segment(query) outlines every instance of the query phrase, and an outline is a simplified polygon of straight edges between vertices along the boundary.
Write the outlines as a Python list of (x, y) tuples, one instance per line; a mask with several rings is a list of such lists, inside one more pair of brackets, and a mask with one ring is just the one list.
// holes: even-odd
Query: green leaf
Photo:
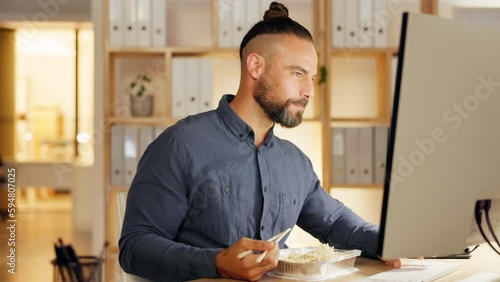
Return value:
[(326, 82), (327, 74), (327, 70), (325, 66), (321, 66), (320, 69), (320, 78), (318, 82), (318, 84), (321, 84)]
[(144, 93), (146, 89), (145, 89), (144, 85), (141, 85), (140, 89), (137, 95), (138, 96), (142, 96)]
[(129, 86), (131, 94), (131, 95), (140, 96), (144, 95), (146, 92), (150, 82), (151, 84), (152, 80), (148, 74), (138, 74), (135, 79), (131, 82)]

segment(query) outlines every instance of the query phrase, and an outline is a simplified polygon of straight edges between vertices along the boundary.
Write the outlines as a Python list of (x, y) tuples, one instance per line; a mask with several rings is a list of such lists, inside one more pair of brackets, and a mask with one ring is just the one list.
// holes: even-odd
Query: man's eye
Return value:
[(298, 72), (295, 72), (293, 73), (295, 77), (296, 76), (298, 78), (302, 78), (302, 73)]

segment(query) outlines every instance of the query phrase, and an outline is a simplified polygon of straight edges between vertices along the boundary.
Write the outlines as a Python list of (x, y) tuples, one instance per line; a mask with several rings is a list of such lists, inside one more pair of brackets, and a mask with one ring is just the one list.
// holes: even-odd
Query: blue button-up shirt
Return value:
[[(330, 196), (321, 186), (309, 160), (300, 149), (288, 141), (280, 139), (270, 130), (261, 146), (255, 147), (253, 129), (235, 114), (229, 105), (234, 96), (225, 94), (216, 110), (187, 117), (165, 131), (148, 147), (141, 159), (133, 182), (129, 190), (126, 212), (120, 242), (120, 263), (125, 271), (155, 281), (181, 281), (203, 277), (218, 277), (215, 265), (215, 256), (222, 248), (226, 248), (243, 237), (265, 240), (296, 224), (320, 240), (338, 248), (361, 249), (366, 257), (375, 257), (378, 228), (365, 222), (344, 205)], [(285, 247), (282, 239), (280, 248)]]

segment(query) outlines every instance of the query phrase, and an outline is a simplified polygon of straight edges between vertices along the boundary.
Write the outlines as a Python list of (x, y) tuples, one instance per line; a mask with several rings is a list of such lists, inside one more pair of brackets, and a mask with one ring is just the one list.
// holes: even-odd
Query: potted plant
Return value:
[(150, 76), (146, 74), (138, 74), (134, 80), (129, 84), (128, 89), (130, 93), (131, 112), (132, 116), (151, 116), (153, 109), (153, 96), (150, 92), (151, 90), (152, 80)]

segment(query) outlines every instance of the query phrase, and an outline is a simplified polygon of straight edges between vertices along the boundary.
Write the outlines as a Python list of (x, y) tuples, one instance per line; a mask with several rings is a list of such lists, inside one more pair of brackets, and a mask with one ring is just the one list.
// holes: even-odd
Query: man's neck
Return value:
[(230, 106), (237, 115), (246, 123), (251, 127), (254, 133), (255, 137), (254, 143), (258, 148), (263, 143), (269, 131), (272, 127), (273, 123), (251, 95), (236, 95), (236, 97), (231, 101)]

